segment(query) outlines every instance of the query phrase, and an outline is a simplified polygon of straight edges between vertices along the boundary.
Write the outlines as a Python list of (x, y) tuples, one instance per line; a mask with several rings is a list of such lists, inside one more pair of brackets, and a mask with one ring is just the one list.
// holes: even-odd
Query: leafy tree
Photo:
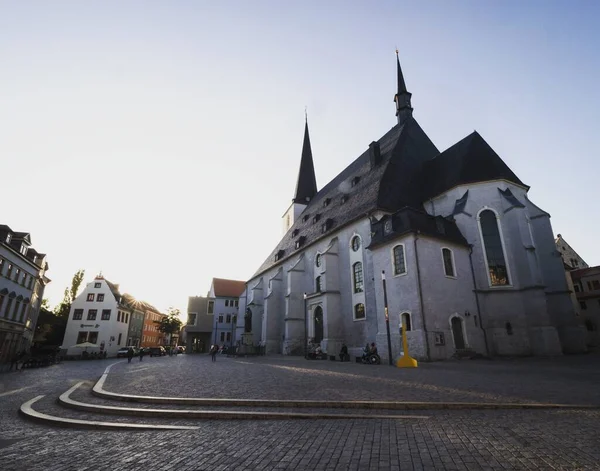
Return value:
[(169, 335), (172, 344), (173, 334), (179, 333), (182, 323), (179, 316), (181, 310), (170, 307), (168, 310), (168, 316), (161, 319), (161, 321), (155, 321), (158, 326), (158, 330), (163, 333)]
[(84, 278), (85, 270), (81, 269), (74, 274), (72, 279), (70, 287), (65, 288), (62, 302), (56, 306), (54, 311), (57, 316), (67, 319), (70, 311), (71, 305), (77, 295), (78, 290)]

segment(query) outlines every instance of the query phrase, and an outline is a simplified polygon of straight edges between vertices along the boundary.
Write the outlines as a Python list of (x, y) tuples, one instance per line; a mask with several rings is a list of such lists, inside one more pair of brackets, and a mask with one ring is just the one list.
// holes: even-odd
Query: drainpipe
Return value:
[(481, 313), (479, 300), (474, 268), (472, 257), (473, 249), (473, 245), (469, 244), (470, 251), (469, 252), (469, 257), (472, 276), (473, 286), (474, 291), (475, 295), (477, 314), (479, 318), (479, 326), (483, 333), (486, 351), (486, 355), (489, 357), (490, 356), (488, 343), (486, 331), (483, 327), (483, 320), (481, 316)]
[(420, 231), (417, 231), (415, 235), (414, 244), (415, 259), (416, 263), (416, 268), (418, 284), (418, 288), (420, 304), (423, 329), (425, 335), (426, 355), (427, 360), (431, 360), (429, 343), (428, 332), (426, 325), (424, 306), (420, 273), (419, 264), (418, 252), (417, 247), (417, 241), (419, 238)]

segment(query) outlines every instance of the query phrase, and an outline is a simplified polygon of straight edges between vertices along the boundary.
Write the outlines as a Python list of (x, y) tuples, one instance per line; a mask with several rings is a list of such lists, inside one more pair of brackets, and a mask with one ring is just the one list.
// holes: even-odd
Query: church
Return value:
[(318, 343), (328, 355), (337, 355), (345, 342), (352, 356), (359, 356), (365, 344), (375, 342), (384, 362), (401, 355), (401, 325), (405, 326), (410, 355), (421, 360), (439, 360), (466, 355), (555, 355), (585, 351), (585, 330), (574, 311), (560, 253), (556, 249), (549, 214), (528, 199), (528, 188), (481, 136), (475, 131), (441, 153), (413, 116), (411, 100), (397, 56), (397, 88), (394, 98), (397, 123), (323, 188), (317, 188), (308, 126), (306, 122), (298, 179), (293, 199), (283, 218), (284, 236), (247, 283), (245, 304), (240, 305), (238, 329), (244, 324), (244, 342), (260, 343), (268, 353), (303, 355), (307, 342)]

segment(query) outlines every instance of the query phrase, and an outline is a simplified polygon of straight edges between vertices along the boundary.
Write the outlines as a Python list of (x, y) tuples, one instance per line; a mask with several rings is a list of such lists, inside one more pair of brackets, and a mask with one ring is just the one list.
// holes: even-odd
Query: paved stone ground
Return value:
[[(82, 380), (96, 380), (112, 360), (66, 363), (47, 368), (0, 375), (0, 470), (144, 470), (241, 470), (286, 469), (303, 470), (446, 469), (450, 470), (509, 469), (600, 469), (600, 410), (547, 411), (419, 411), (427, 420), (352, 420), (214, 421), (195, 422), (201, 429), (194, 431), (158, 432), (111, 432), (52, 428), (22, 420), (16, 412), (21, 403), (39, 394), (48, 394), (43, 407), (58, 413), (59, 409), (51, 402), (71, 385)], [(238, 360), (219, 357), (216, 366), (205, 356), (185, 356), (146, 359), (141, 363), (115, 365), (104, 388), (109, 390), (152, 395), (276, 398), (451, 400), (500, 400), (599, 403), (600, 356), (563, 357), (557, 360), (469, 361), (428, 364), (410, 372), (393, 368), (269, 357)], [(77, 412), (63, 410), (63, 415), (77, 416)]]

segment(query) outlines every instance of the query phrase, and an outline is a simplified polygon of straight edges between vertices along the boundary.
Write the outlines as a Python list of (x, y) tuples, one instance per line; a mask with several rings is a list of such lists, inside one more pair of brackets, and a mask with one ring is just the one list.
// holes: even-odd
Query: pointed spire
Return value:
[(305, 128), (300, 167), (295, 194), (293, 201), (295, 203), (306, 204), (317, 194), (317, 187), (311, 148), (308, 127), (306, 111), (305, 109)]
[(396, 104), (396, 114), (399, 124), (403, 124), (408, 118), (412, 117), (412, 113), (413, 109), (411, 105), (411, 93), (407, 91), (407, 90), (402, 71), (399, 60), (399, 52), (396, 48), (397, 64), (397, 92), (394, 97), (394, 100)]

